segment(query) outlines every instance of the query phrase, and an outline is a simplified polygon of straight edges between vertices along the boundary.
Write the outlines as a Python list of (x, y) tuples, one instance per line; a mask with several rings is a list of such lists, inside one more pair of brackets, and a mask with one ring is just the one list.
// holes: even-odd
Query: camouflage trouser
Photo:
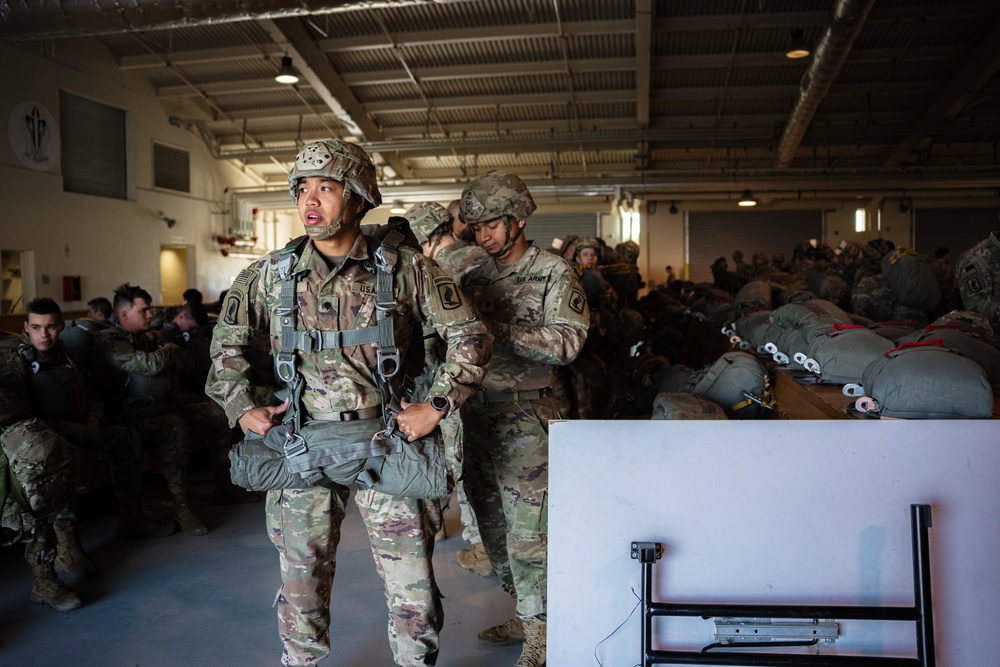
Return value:
[(88, 441), (78, 436), (84, 425), (68, 422), (54, 422), (53, 427), (62, 437), (76, 445), (84, 460), (109, 463), (113, 489), (119, 500), (139, 497), (142, 489), (141, 471), (136, 451), (133, 445), (133, 430), (126, 426), (107, 423), (102, 424), (99, 439), (95, 441)]
[(233, 432), (223, 408), (214, 402), (185, 402), (171, 405), (171, 411), (182, 417), (189, 426), (192, 433), (200, 434), (204, 438), (212, 460), (215, 484), (230, 485), (230, 463), (228, 455), (233, 441)]
[(517, 598), (517, 615), (522, 618), (544, 616), (546, 610), (547, 550), (548, 420), (558, 418), (558, 407), (553, 397), (533, 401), (492, 403), (484, 406), (472, 400), (462, 406), (466, 442), (464, 466), (466, 491), (477, 518), (484, 546), (494, 567), (502, 577), (504, 590)]
[[(314, 665), (330, 653), (330, 595), (336, 567), (336, 552), (349, 491), (345, 488), (336, 491), (315, 487), (302, 490), (268, 491), (266, 508), (268, 535), (279, 552), (282, 586), (277, 599), (279, 634), (283, 643), (282, 665)], [(356, 501), (369, 535), (377, 569), (385, 584), (386, 601), (389, 612), (388, 637), (396, 663), (405, 667), (435, 664), (439, 647), (438, 634), (443, 624), (443, 611), (432, 567), (434, 535), (438, 527), (427, 520), (423, 501), (392, 497), (372, 490), (358, 490)]]
[(2, 509), (2, 526), (6, 532), (13, 531), (7, 542), (23, 541), (26, 545), (25, 557), (30, 565), (55, 562), (55, 540), (52, 524), (57, 513), (65, 508), (78, 488), (78, 460), (76, 447), (60, 436), (45, 422), (32, 418), (11, 425), (0, 432), (0, 443), (8, 459), (10, 468), (23, 490), (29, 505), (27, 510), (20, 507), (12, 498), (8, 498)]
[(455, 494), (459, 504), (461, 520), (463, 527), (462, 537), (471, 544), (482, 542), (474, 513), (468, 501), (464, 486), (460, 481), (463, 473), (463, 429), (460, 415), (456, 412), (440, 422), (440, 426), (446, 449), (446, 460), (448, 469), (452, 477), (456, 482)]
[(144, 445), (152, 447), (158, 451), (162, 465), (162, 471), (169, 490), (176, 496), (186, 496), (188, 489), (188, 459), (191, 448), (191, 437), (189, 428), (182, 418), (169, 412), (130, 422), (131, 426), (139, 432)]

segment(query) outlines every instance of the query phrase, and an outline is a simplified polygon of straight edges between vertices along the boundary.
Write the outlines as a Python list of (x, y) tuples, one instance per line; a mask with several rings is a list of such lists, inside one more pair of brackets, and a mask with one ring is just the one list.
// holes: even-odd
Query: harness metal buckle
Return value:
[[(378, 349), (377, 354), (377, 364), (379, 375), (385, 379), (394, 377), (399, 370), (400, 366), (400, 357), (398, 350), (387, 354)], [(387, 365), (391, 366), (387, 370)]]
[(302, 332), (304, 341), (308, 341), (308, 349), (304, 349), (305, 352), (310, 353), (318, 352), (322, 350), (322, 335), (320, 331), (316, 330), (309, 330)]
[(280, 352), (275, 355), (275, 371), (279, 379), (287, 383), (291, 383), (295, 377), (294, 356), (292, 353)]
[(290, 431), (286, 433), (286, 441), (283, 448), (286, 458), (292, 458), (306, 452), (308, 448), (304, 439), (301, 435)]

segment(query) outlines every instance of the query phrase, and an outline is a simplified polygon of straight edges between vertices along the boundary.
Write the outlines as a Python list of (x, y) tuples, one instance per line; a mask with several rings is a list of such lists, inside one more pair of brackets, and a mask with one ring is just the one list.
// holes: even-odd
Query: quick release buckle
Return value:
[(393, 377), (399, 371), (400, 365), (400, 356), (397, 349), (391, 353), (383, 353), (380, 349), (377, 352), (377, 366), (380, 376), (386, 379)]
[(294, 362), (295, 358), (294, 354), (289, 352), (280, 352), (275, 355), (275, 372), (279, 379), (287, 384), (293, 381), (296, 374)]
[(286, 458), (292, 458), (306, 452), (308, 448), (303, 437), (290, 431), (286, 431), (286, 440), (283, 448)]
[[(301, 348), (307, 353), (312, 353), (319, 352), (322, 348), (322, 335), (320, 331), (316, 330), (301, 331), (303, 344)], [(306, 341), (308, 341), (308, 347), (306, 347)]]

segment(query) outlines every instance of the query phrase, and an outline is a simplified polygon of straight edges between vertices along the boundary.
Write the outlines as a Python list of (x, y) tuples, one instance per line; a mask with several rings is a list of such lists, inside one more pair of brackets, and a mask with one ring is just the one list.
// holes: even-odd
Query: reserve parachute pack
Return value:
[[(264, 438), (252, 433), (230, 451), (232, 482), (252, 491), (357, 484), (361, 489), (372, 488), (390, 495), (413, 498), (437, 498), (449, 494), (443, 439), (439, 428), (412, 444), (395, 427), (395, 414), (402, 410), (403, 360), (395, 342), (392, 314), (394, 309), (393, 278), (400, 244), (413, 237), (404, 218), (394, 218), (383, 227), (362, 226), (371, 259), (365, 263), (365, 269), (376, 276), (376, 326), (344, 331), (302, 331), (296, 329), (296, 286), (299, 275), (294, 269), (308, 240), (305, 236), (291, 240), (279, 255), (278, 272), (281, 279), (281, 299), (275, 315), (281, 318), (280, 351), (275, 356), (275, 374), (282, 382), (290, 404), (280, 425), (273, 427)], [(300, 402), (305, 382), (295, 366), (297, 349), (310, 352), (369, 344), (377, 346), (376, 376), (383, 399), (383, 407), (359, 411), (353, 421), (304, 421)]]
[(735, 351), (725, 353), (707, 369), (695, 373), (683, 384), (682, 391), (698, 396), (703, 396), (721, 406), (730, 419), (754, 419), (760, 417), (766, 409), (773, 409), (774, 402), (771, 392), (770, 374), (764, 364), (753, 356), (744, 352)]
[(845, 395), (857, 398), (853, 406), (860, 412), (874, 416), (913, 419), (988, 419), (992, 417), (994, 406), (993, 392), (982, 368), (976, 363), (945, 347), (941, 338), (919, 342), (908, 342), (888, 351), (878, 360), (869, 365), (863, 373), (861, 385), (849, 384), (842, 389)]

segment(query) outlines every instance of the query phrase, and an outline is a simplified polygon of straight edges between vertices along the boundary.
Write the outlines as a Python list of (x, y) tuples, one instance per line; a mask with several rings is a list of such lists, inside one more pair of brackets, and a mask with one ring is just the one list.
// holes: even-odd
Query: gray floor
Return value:
[[(277, 556), (264, 531), (263, 505), (209, 506), (209, 483), (205, 475), (195, 475), (194, 497), (196, 509), (211, 529), (207, 536), (193, 537), (179, 533), (166, 538), (120, 542), (112, 536), (116, 520), (111, 494), (99, 491), (86, 497), (81, 508), (81, 528), (86, 549), (103, 569), (96, 577), (70, 582), (88, 602), (83, 608), (63, 614), (29, 602), (30, 574), (20, 546), (0, 548), (0, 665), (86, 665), (155, 667), (189, 665), (279, 665), (280, 649), (272, 605), (279, 582)], [(393, 663), (386, 638), (384, 597), (362, 524), (353, 500), (344, 526), (333, 593), (333, 651), (323, 664), (344, 667), (390, 667)], [(439, 665), (443, 667), (510, 667), (519, 656), (519, 647), (494, 649), (478, 646), (476, 634), (481, 628), (506, 620), (513, 612), (513, 600), (500, 591), (497, 578), (484, 579), (457, 567), (454, 553), (465, 545), (459, 534), (437, 543), (434, 566), (443, 593), (446, 616)], [(165, 496), (152, 479), (148, 513), (166, 512), (155, 500)], [(447, 517), (449, 533), (460, 529), (455, 502)]]

